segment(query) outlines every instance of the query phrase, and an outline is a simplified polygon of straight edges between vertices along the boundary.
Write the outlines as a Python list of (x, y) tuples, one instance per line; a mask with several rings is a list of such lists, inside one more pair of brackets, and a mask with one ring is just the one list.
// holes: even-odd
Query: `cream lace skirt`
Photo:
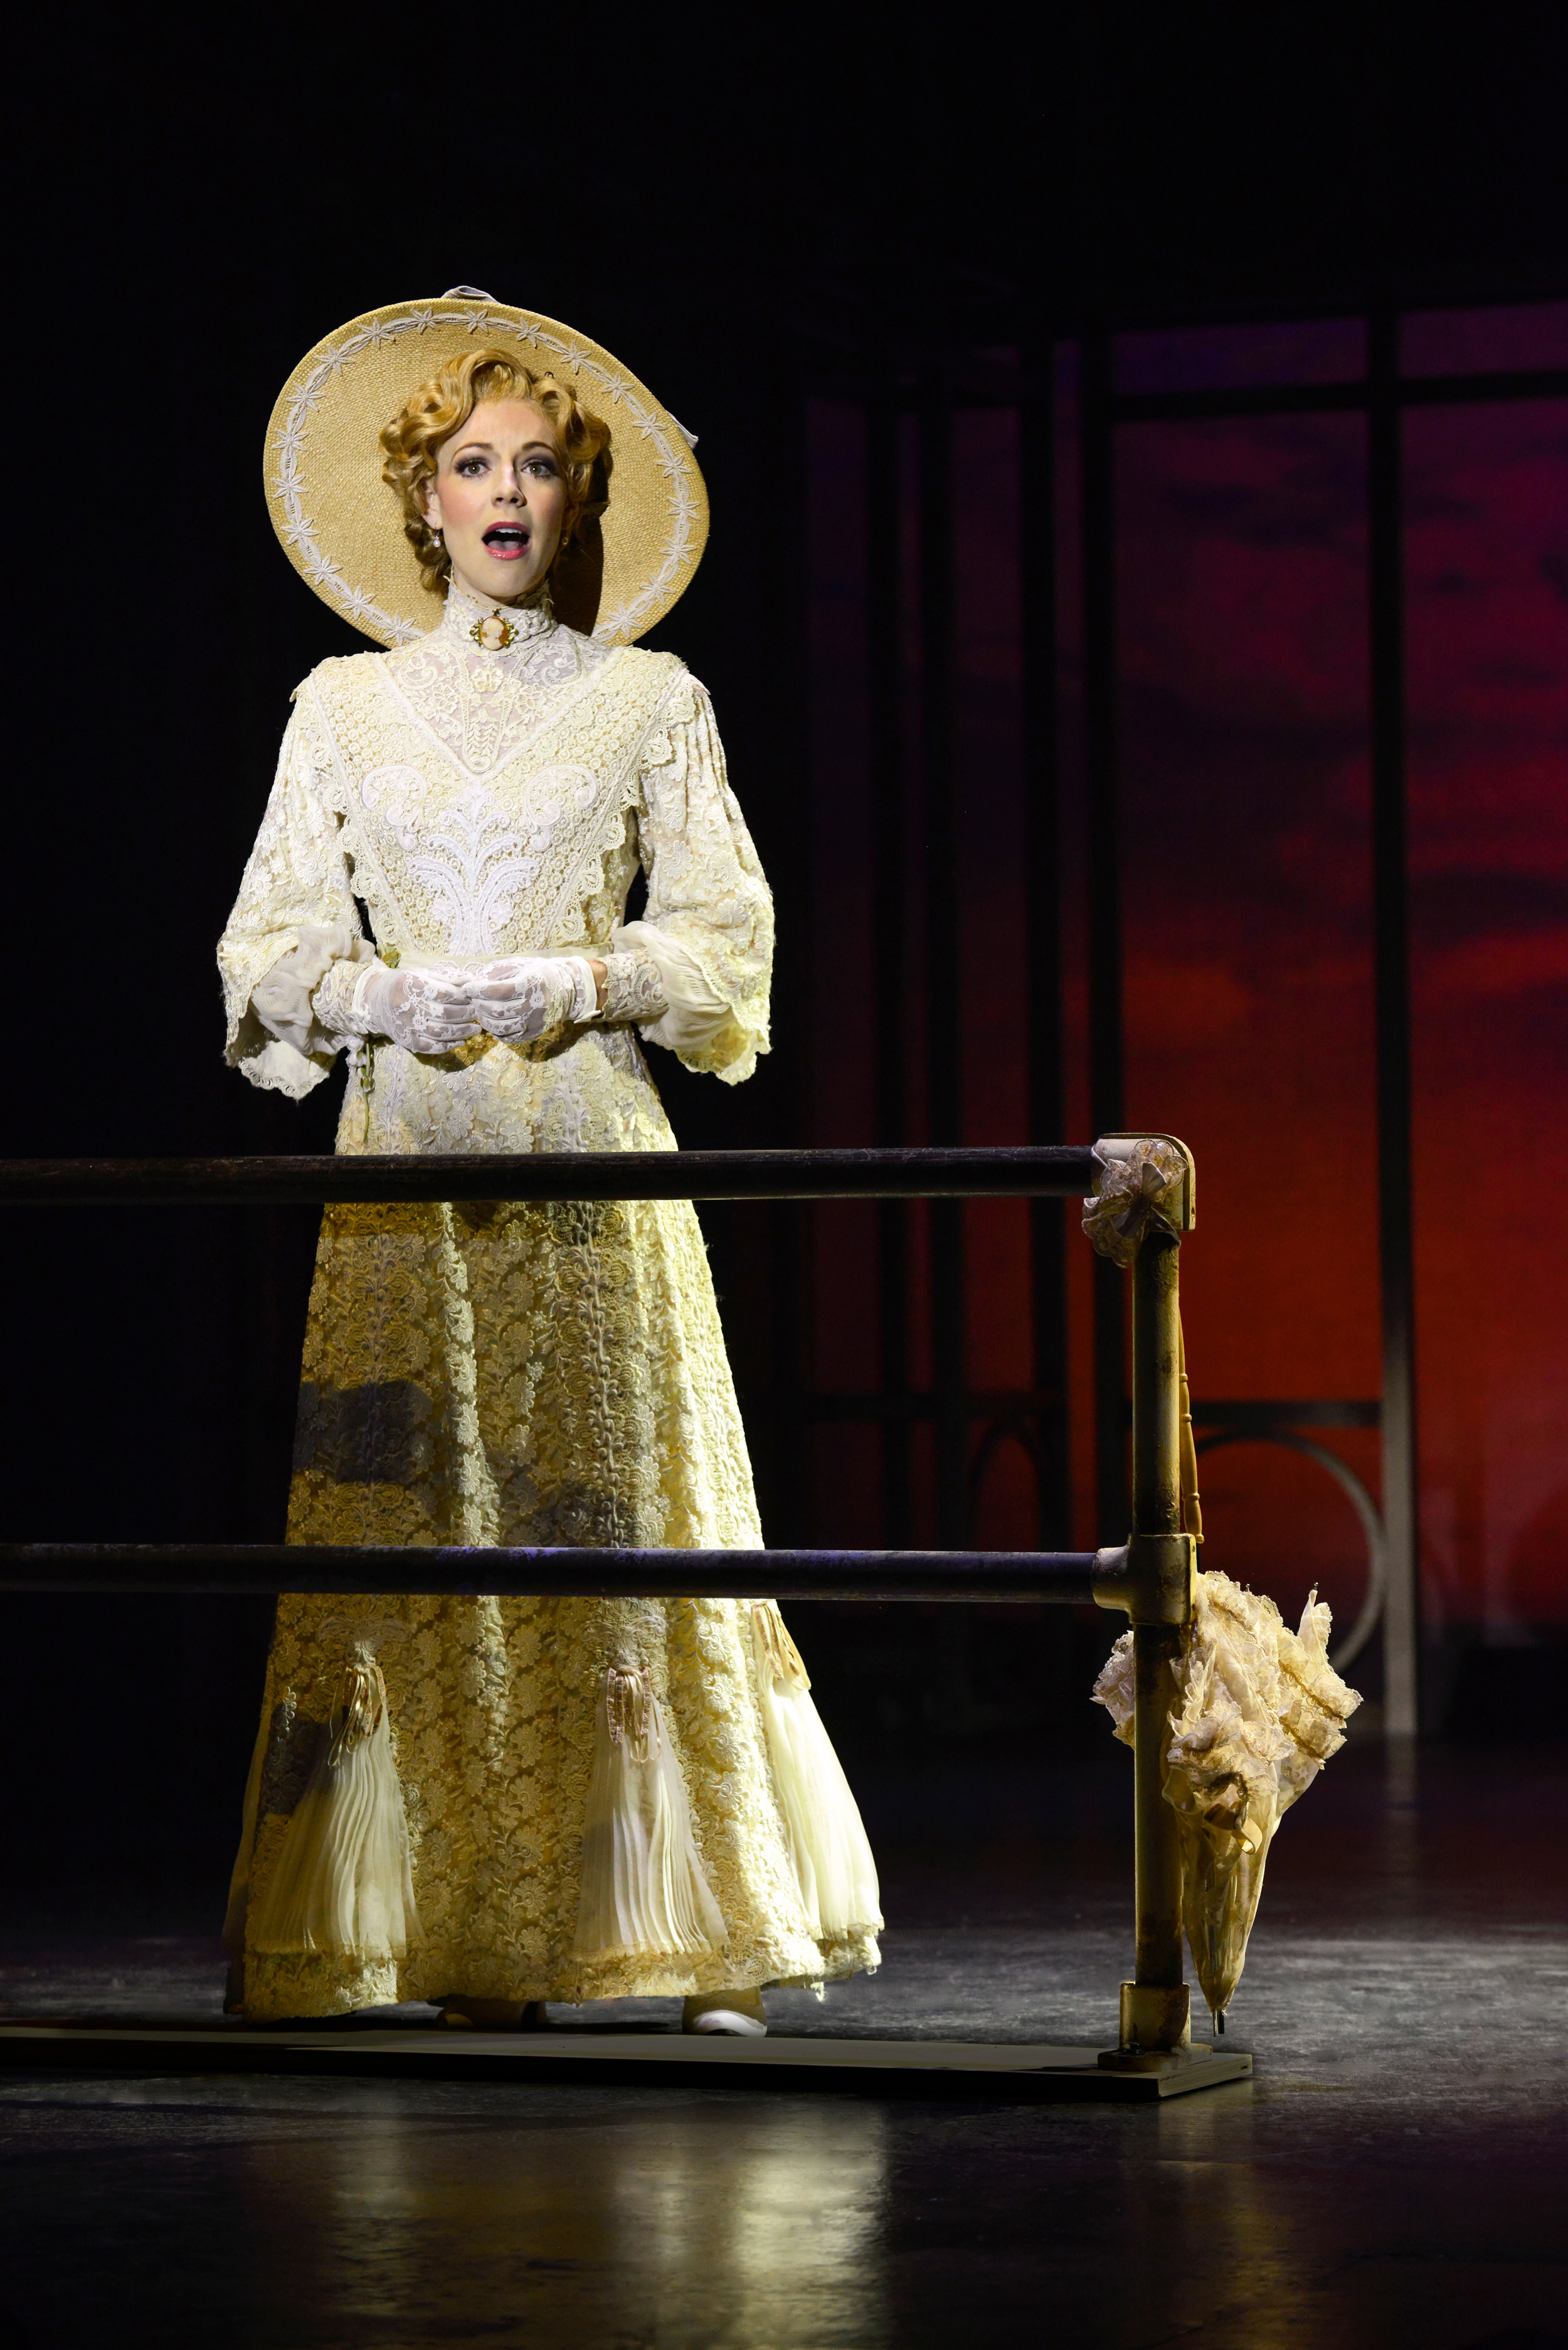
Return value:
[[(857, 1813), (776, 1609), (769, 1601), (384, 1598), (353, 1602), (295, 1597), (281, 1601), (230, 1909), (231, 1991), (254, 2017), (309, 2015), (455, 1993), (521, 2001), (674, 1993), (842, 1976), (877, 1964), (877, 1879)], [(298, 1542), (761, 1546), (750, 1471), (700, 1229), (686, 1202), (330, 1209), (325, 1217), (309, 1315), (289, 1537)]]

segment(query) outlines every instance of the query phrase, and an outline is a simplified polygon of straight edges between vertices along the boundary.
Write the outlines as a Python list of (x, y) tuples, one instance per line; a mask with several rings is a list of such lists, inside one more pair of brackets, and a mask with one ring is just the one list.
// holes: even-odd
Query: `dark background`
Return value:
[[(657, 1069), (679, 1134), (688, 1146), (835, 1140), (836, 949), (820, 888), (823, 598), (856, 597), (833, 565), (857, 529), (835, 488), (835, 421), (890, 375), (950, 376), (954, 396), (1044, 324), (1065, 354), (1080, 332), (1534, 303), (1565, 292), (1562, 15), (1554, 7), (1166, 12), (1107, 5), (902, 16), (895, 33), (813, 14), (749, 25), (720, 12), (611, 21), (270, 23), (253, 47), (110, 29), (90, 16), (17, 76), (10, 442), (28, 546), (18, 571), (10, 811), (9, 1156), (328, 1149), (337, 1085), (299, 1107), (255, 1094), (223, 1068), (213, 951), (255, 828), (292, 687), (318, 659), (360, 647), (280, 558), (257, 489), (263, 432), (276, 390), (306, 347), (367, 307), (468, 283), (580, 326), (625, 359), (699, 435), (715, 522), (701, 575), (652, 641), (677, 648), (715, 692), (736, 782), (780, 902), (775, 1053), (737, 1093)], [(314, 1219), (305, 1214), (18, 1216), (10, 1257), (5, 1420), (10, 1538), (274, 1538), (280, 1528)], [(6, 1822), (16, 1871), (44, 1888), (105, 1876), (211, 1885), (225, 1868), (253, 1724), (268, 1611), (254, 1603), (31, 1600), (8, 1607), (0, 1736), (34, 1799)], [(709, 1223), (770, 1532), (855, 1539), (868, 1506), (862, 1469), (812, 1454), (811, 1526), (782, 1391), (808, 1375), (773, 1324), (775, 1275), (813, 1247), (797, 1224)], [(1000, 1688), (1022, 1627), (974, 1628), (984, 1653), (950, 1702), (940, 1690), (942, 1626), (892, 1628), (815, 1610), (805, 1638), (850, 1757), (1017, 1731)], [(1094, 1669), (1105, 1627), (1058, 1626), (1029, 1661), (1062, 1694)], [(980, 441), (956, 444), (955, 477), (990, 463)], [(1551, 1175), (1532, 1169), (1544, 1224), (1558, 1220)], [(1560, 1562), (1535, 1616), (1563, 1614)], [(1340, 853), (1308, 826), (1303, 858)], [(1106, 1736), (1085, 1708), (1067, 1736)], [(1002, 1513), (991, 1538), (1028, 1540)]]

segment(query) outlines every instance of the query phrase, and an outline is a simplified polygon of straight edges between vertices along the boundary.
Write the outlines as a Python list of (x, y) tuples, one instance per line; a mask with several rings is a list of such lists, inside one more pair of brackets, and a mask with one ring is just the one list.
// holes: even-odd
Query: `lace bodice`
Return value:
[[(614, 658), (614, 650), (556, 623), (548, 603), (502, 613), (452, 586), (438, 629), (383, 659), (398, 690), (472, 777), (482, 777), (522, 751), (560, 691), (597, 674)], [(511, 642), (491, 650), (481, 640), (483, 634), (495, 635), (497, 619), (511, 634)]]
[[(601, 645), (557, 624), (547, 604), (500, 611), (453, 588), (438, 629), (407, 648), (324, 661), (297, 691), (273, 793), (219, 955), (229, 1015), (229, 1055), (258, 1083), (298, 1097), (326, 1075), (331, 1054), (302, 1050), (257, 1017), (254, 992), (314, 927), (358, 940), (364, 905), (378, 948), (404, 961), (632, 949), (657, 966), (657, 986), (623, 979), (624, 1003), (658, 1008), (643, 1033), (732, 1082), (749, 1074), (765, 1038), (773, 915), (765, 881), (727, 775), (709, 696), (673, 655)], [(621, 932), (627, 892), (640, 863), (649, 879), (645, 920)]]

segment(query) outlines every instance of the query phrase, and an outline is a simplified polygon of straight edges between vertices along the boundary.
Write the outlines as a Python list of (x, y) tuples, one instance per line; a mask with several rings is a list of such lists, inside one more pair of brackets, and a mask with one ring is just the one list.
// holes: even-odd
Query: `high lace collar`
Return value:
[(470, 647), (478, 641), (472, 634), (476, 624), (493, 616), (507, 623), (513, 632), (507, 652), (532, 646), (555, 632), (557, 627), (547, 581), (535, 589), (526, 602), (516, 605), (497, 603), (476, 596), (454, 579), (450, 579), (441, 628)]

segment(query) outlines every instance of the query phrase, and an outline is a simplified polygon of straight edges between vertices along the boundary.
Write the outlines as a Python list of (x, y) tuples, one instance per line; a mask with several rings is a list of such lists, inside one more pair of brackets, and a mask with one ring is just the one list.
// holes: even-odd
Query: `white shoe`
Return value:
[(768, 2029), (760, 1991), (726, 1990), (685, 2000), (681, 2030), (686, 2033), (704, 2033), (742, 2037), (763, 2037)]

